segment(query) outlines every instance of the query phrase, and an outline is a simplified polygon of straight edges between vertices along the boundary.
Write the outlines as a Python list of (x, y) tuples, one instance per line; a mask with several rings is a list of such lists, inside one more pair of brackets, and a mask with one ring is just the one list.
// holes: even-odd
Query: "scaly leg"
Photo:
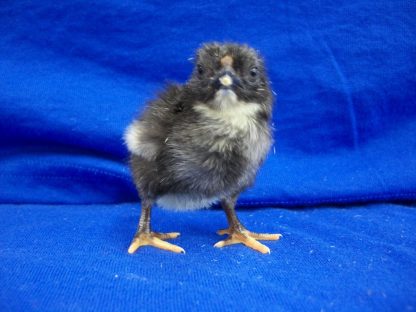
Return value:
[(220, 235), (228, 234), (230, 236), (226, 239), (218, 242), (213, 246), (219, 248), (233, 244), (242, 243), (247, 246), (262, 253), (270, 253), (270, 249), (256, 240), (277, 240), (281, 238), (281, 234), (268, 234), (254, 233), (247, 230), (241, 223), (236, 215), (235, 210), (236, 196), (229, 199), (223, 199), (221, 202), (223, 208), (226, 214), (229, 225), (228, 229), (221, 230), (217, 232)]
[(164, 240), (178, 237), (181, 234), (177, 232), (167, 233), (160, 233), (152, 232), (150, 228), (150, 222), (151, 202), (143, 199), (142, 204), (142, 210), (137, 231), (128, 249), (128, 253), (133, 254), (139, 247), (148, 245), (153, 246), (157, 248), (163, 249), (177, 253), (185, 253), (184, 249), (180, 247), (165, 241)]

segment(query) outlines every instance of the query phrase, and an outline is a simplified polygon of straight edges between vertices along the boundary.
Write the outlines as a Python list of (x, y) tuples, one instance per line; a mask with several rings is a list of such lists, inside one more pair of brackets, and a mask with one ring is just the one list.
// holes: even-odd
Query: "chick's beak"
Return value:
[(238, 85), (238, 80), (235, 74), (232, 69), (230, 70), (224, 69), (217, 77), (214, 82), (216, 89), (231, 89), (235, 86), (233, 85)]
[(233, 80), (231, 76), (230, 75), (226, 73), (227, 74), (222, 75), (219, 79), (220, 84), (225, 87), (229, 87), (233, 84)]

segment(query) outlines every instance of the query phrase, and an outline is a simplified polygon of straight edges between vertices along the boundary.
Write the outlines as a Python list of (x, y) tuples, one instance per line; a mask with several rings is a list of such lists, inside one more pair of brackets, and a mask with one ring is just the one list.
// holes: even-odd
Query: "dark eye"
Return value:
[(199, 75), (203, 75), (204, 73), (204, 69), (202, 65), (198, 64), (197, 67), (197, 71)]
[(255, 76), (256, 78), (258, 74), (258, 70), (257, 67), (254, 67), (250, 69), (250, 76), (254, 78)]

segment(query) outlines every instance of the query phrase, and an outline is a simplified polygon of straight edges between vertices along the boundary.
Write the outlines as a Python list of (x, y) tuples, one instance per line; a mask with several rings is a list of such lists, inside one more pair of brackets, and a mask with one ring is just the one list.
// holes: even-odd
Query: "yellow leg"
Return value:
[(270, 254), (270, 249), (263, 244), (256, 240), (278, 240), (283, 236), (280, 234), (269, 234), (257, 233), (251, 232), (245, 229), (245, 228), (238, 219), (235, 213), (236, 195), (235, 197), (224, 199), (222, 201), (222, 206), (226, 214), (229, 225), (229, 229), (220, 230), (217, 232), (219, 235), (223, 235), (228, 234), (228, 238), (220, 241), (213, 246), (219, 248), (226, 246), (234, 244), (241, 243), (251, 248), (264, 254)]
[(184, 249), (176, 245), (169, 243), (163, 240), (172, 239), (177, 237), (181, 234), (177, 232), (165, 233), (159, 233), (151, 231), (150, 227), (150, 223), (151, 201), (143, 200), (142, 203), (142, 210), (137, 231), (128, 249), (128, 253), (132, 254), (139, 248), (143, 246), (151, 246), (162, 249), (170, 251), (177, 253), (185, 253)]

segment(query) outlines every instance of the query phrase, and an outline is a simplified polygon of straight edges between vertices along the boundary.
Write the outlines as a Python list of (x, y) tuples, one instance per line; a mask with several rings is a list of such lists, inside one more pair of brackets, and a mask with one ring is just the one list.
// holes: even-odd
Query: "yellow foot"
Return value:
[(163, 241), (167, 239), (172, 239), (177, 237), (181, 234), (177, 232), (167, 233), (161, 233), (151, 232), (147, 233), (145, 232), (143, 233), (138, 233), (134, 236), (133, 240), (128, 249), (128, 253), (132, 254), (139, 248), (143, 246), (149, 245), (158, 248), (170, 251), (177, 253), (185, 253), (184, 249), (176, 245)]
[(270, 254), (270, 249), (266, 246), (256, 240), (279, 240), (282, 235), (280, 234), (266, 234), (254, 233), (247, 230), (237, 230), (223, 229), (216, 232), (220, 235), (229, 234), (229, 237), (226, 239), (218, 242), (213, 246), (219, 248), (226, 246), (239, 243), (242, 243), (247, 246), (264, 254)]

